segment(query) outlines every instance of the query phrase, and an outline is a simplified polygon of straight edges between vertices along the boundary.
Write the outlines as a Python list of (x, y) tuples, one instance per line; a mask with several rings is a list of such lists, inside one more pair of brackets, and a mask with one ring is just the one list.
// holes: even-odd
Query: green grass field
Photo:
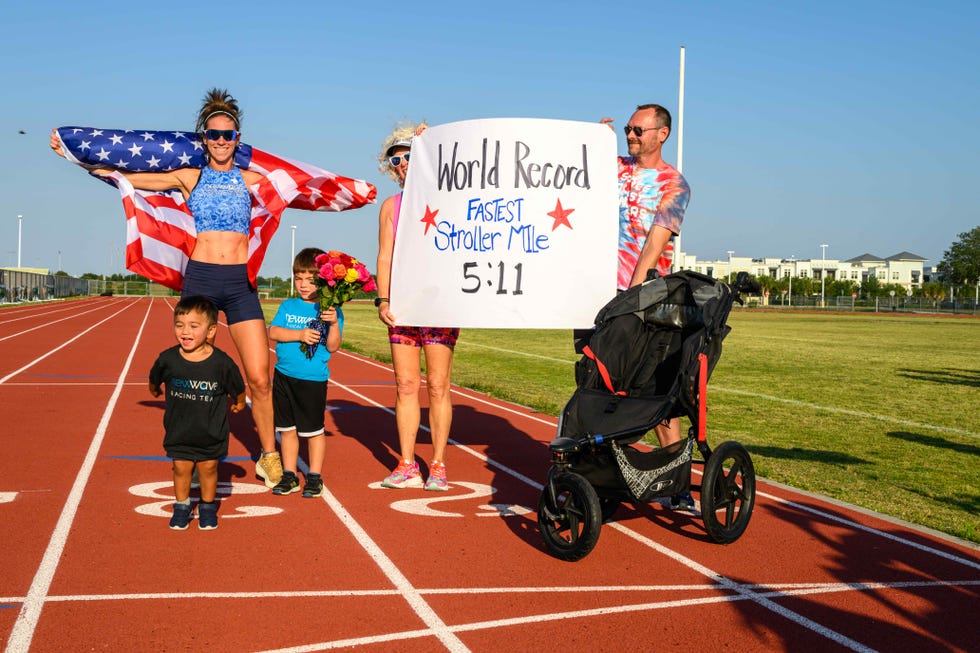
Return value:
[[(905, 315), (784, 313), (746, 309), (733, 312), (723, 354), (709, 385), (708, 442), (715, 446), (730, 438), (741, 442), (750, 450), (758, 475), (980, 543), (980, 410), (976, 409), (980, 382), (980, 319)], [(556, 416), (574, 389), (573, 366), (575, 359), (569, 330), (472, 330), (462, 331), (454, 363), (454, 383)], [(371, 305), (355, 302), (345, 306), (344, 348), (390, 363), (386, 331)]]

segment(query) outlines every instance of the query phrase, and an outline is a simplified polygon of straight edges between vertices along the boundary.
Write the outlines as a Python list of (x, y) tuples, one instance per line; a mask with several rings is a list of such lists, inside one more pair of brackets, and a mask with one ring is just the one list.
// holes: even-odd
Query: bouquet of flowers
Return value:
[[(339, 307), (352, 298), (357, 291), (371, 292), (376, 290), (376, 283), (365, 265), (347, 254), (335, 250), (316, 256), (315, 263), (318, 270), (314, 278), (317, 290), (320, 313), (332, 307)], [(301, 349), (311, 359), (319, 345), (325, 343), (328, 330), (327, 325), (318, 318), (308, 321), (307, 328), (316, 329), (320, 334), (319, 342), (309, 346), (302, 342)]]

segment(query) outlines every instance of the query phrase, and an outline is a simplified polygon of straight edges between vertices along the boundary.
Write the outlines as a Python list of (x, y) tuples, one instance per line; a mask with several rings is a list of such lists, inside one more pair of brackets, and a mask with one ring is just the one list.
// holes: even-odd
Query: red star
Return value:
[(547, 213), (547, 215), (554, 218), (553, 231), (557, 229), (557, 227), (563, 224), (572, 230), (573, 228), (568, 220), (568, 216), (576, 209), (563, 209), (559, 198), (557, 201), (555, 211)]
[(435, 217), (438, 214), (439, 210), (432, 211), (426, 204), (425, 216), (419, 221), (426, 225), (425, 228), (424, 235), (427, 235), (428, 229), (436, 226)]

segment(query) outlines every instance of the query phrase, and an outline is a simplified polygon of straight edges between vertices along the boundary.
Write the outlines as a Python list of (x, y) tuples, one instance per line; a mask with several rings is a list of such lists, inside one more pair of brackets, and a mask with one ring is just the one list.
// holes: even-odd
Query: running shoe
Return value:
[(302, 497), (307, 498), (315, 498), (322, 495), (323, 487), (323, 482), (320, 474), (310, 473), (306, 475), (306, 481), (302, 493)]
[(173, 503), (173, 514), (170, 520), (169, 525), (170, 529), (177, 530), (184, 530), (188, 528), (191, 517), (191, 504)]
[(217, 514), (218, 506), (216, 502), (202, 502), (198, 503), (198, 521), (200, 530), (212, 530), (218, 528), (218, 523)]
[(441, 462), (431, 462), (429, 470), (429, 476), (425, 484), (424, 489), (430, 491), (447, 491), (449, 488), (448, 484), (445, 464)]
[(412, 462), (402, 461), (394, 471), (382, 481), (381, 486), (387, 488), (401, 489), (402, 488), (419, 488), (423, 486), (423, 482), (417, 462)]
[(262, 478), (267, 488), (274, 488), (281, 479), (283, 471), (280, 456), (278, 452), (272, 452), (270, 453), (262, 453), (256, 463), (256, 472), (258, 476)]
[(273, 487), (272, 493), (276, 495), (286, 495), (292, 493), (301, 491), (298, 478), (295, 473), (288, 471), (284, 471), (278, 484)]

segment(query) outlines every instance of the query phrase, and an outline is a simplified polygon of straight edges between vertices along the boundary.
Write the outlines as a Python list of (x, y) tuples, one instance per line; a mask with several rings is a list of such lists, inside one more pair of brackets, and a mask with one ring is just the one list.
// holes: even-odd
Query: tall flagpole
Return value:
[[(680, 66), (679, 89), (678, 111), (677, 122), (677, 163), (676, 168), (681, 174), (683, 170), (683, 132), (684, 98), (685, 58), (685, 46), (680, 46)], [(674, 256), (672, 260), (672, 271), (677, 271), (678, 257), (681, 253), (681, 236), (679, 233), (674, 239)]]

